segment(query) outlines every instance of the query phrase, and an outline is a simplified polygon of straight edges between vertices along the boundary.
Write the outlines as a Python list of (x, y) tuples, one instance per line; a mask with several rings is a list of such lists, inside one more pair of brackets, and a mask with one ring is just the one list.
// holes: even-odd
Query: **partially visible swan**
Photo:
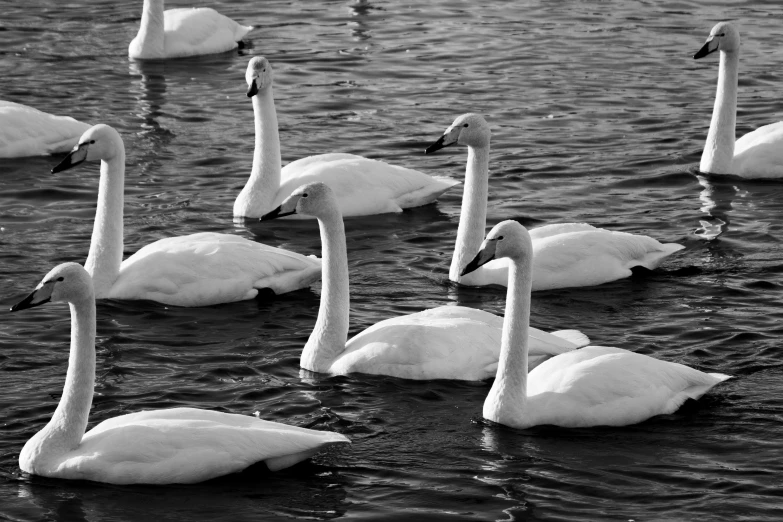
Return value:
[(711, 123), (701, 159), (699, 170), (704, 173), (721, 174), (733, 174), (748, 178), (772, 178), (783, 177), (783, 121), (763, 126), (736, 140), (736, 118), (740, 40), (739, 31), (729, 22), (721, 22), (714, 26), (704, 46), (694, 55), (694, 59), (700, 59), (716, 51), (720, 51), (720, 60), (717, 90)]
[(239, 42), (253, 27), (244, 26), (210, 8), (178, 8), (164, 11), (164, 0), (144, 0), (141, 22), (137, 36), (130, 43), (128, 51), (130, 59), (162, 59), (221, 53), (237, 48)]
[[(663, 244), (648, 236), (604, 230), (584, 223), (566, 223), (547, 225), (531, 230), (530, 235), (533, 239), (533, 291), (598, 285), (630, 276), (632, 267), (641, 266), (653, 270), (669, 255), (685, 247), (673, 243)], [(469, 147), (462, 205), (454, 253), (449, 273), (450, 280), (466, 285), (479, 286), (491, 284), (508, 285), (507, 260), (495, 261), (466, 276), (460, 273), (482, 242), (486, 225), (490, 142), (491, 132), (487, 123), (481, 115), (470, 113), (458, 117), (439, 139), (425, 150), (428, 154), (455, 143)]]
[(483, 416), (491, 421), (522, 429), (538, 425), (554, 425), (566, 427), (585, 427), (603, 425), (619, 426), (637, 423), (656, 415), (672, 413), (688, 398), (698, 398), (716, 384), (730, 377), (716, 373), (708, 374), (681, 364), (668, 362), (618, 348), (591, 346), (552, 357), (528, 373), (528, 337), (534, 250), (531, 237), (523, 226), (513, 221), (504, 221), (494, 227), (481, 245), (477, 255), (462, 271), (465, 275), (493, 259), (508, 258), (510, 262), (506, 309), (502, 335), (501, 352), (495, 379), (483, 406)]
[(406, 208), (419, 206), (433, 202), (444, 192), (460, 182), (447, 178), (435, 178), (414, 170), (347, 153), (332, 153), (306, 157), (290, 163), (281, 169), (280, 144), (277, 119), (272, 89), (273, 77), (271, 66), (266, 58), (254, 57), (249, 62), (245, 78), (249, 86), (247, 94), (252, 100), (255, 118), (255, 152), (249, 180), (235, 201), (233, 212), (235, 216), (258, 218), (274, 209), (297, 188), (306, 183), (320, 181), (329, 185), (335, 192), (343, 217), (399, 212)]
[[(444, 379), (483, 380), (495, 374), (499, 353), (502, 319), (487, 312), (459, 306), (444, 306), (382, 321), (361, 332), (346, 343), (349, 323), (349, 285), (346, 243), (343, 222), (334, 192), (325, 184), (316, 181), (299, 188), (276, 209), (261, 220), (297, 213), (318, 218), (322, 242), (324, 270), (320, 308), (315, 326), (303, 350), (300, 361), (301, 367), (310, 371), (342, 375), (355, 372), (387, 375), (409, 379)], [(532, 353), (537, 357), (530, 364), (534, 366), (550, 356), (572, 350), (589, 343), (589, 339), (578, 331), (570, 330), (551, 334), (532, 328), (529, 333)]]
[(69, 151), (76, 144), (78, 138), (91, 126), (66, 116), (58, 116), (43, 112), (35, 108), (13, 102), (0, 100), (0, 158), (8, 158), (45, 155)]
[(26, 443), (20, 454), (19, 465), (24, 472), (54, 478), (79, 479), (118, 484), (140, 484), (193, 483), (240, 471), (254, 463), (263, 461), (273, 471), (285, 468), (305, 459), (333, 444), (350, 442), (345, 436), (335, 433), (311, 430), (241, 415), (191, 408), (143, 411), (119, 416), (102, 422), (85, 434), (92, 402), (95, 374), (96, 307), (91, 276), (77, 263), (64, 263), (52, 269), (31, 294), (10, 310), (15, 311), (34, 307), (49, 302), (68, 302), (71, 310), (71, 345), (68, 369), (61, 400), (49, 423)]
[(161, 239), (144, 247), (123, 262), (123, 220), (125, 153), (122, 137), (111, 127), (101, 124), (93, 127), (83, 134), (74, 150), (51, 171), (56, 173), (73, 167), (86, 160), (101, 160), (101, 172), (96, 217), (89, 254), (84, 266), (94, 281), (96, 298), (129, 299), (147, 299), (178, 306), (202, 306), (251, 299), (257, 295), (259, 290), (268, 288), (279, 294), (305, 287), (320, 278), (321, 260), (259, 243), (230, 234), (202, 233)]

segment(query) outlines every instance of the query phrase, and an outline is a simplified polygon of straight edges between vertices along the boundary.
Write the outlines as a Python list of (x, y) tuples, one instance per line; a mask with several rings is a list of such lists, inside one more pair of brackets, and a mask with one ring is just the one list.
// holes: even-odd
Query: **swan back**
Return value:
[(77, 143), (78, 137), (90, 127), (88, 124), (80, 122), (70, 117), (53, 115), (28, 106), (8, 101), (0, 101), (0, 158), (7, 158), (33, 156), (64, 152), (68, 151)]

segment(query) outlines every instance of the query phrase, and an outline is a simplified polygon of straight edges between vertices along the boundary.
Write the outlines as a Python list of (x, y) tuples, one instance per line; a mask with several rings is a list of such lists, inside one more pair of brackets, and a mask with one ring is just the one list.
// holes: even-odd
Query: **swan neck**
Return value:
[(80, 444), (86, 429), (93, 396), (96, 359), (95, 351), (96, 319), (95, 299), (91, 293), (79, 301), (70, 303), (71, 317), (71, 346), (67, 373), (61, 399), (50, 421), (40, 435), (47, 441), (39, 445), (57, 453), (63, 453), (73, 450)]
[(97, 206), (93, 231), (89, 253), (84, 267), (92, 277), (96, 298), (106, 298), (112, 286), (118, 277), (123, 255), (123, 216), (124, 192), (125, 153), (123, 144), (119, 141), (116, 154), (111, 160), (101, 160), (100, 177)]
[(468, 154), (462, 203), (455, 247), (449, 274), (451, 281), (459, 282), (470, 279), (470, 274), (460, 278), (460, 272), (472, 259), (478, 251), (483, 240), (486, 226), (487, 201), (488, 197), (489, 146), (480, 148), (468, 147)]
[(717, 88), (712, 118), (700, 164), (700, 171), (708, 173), (723, 174), (732, 173), (732, 166), (736, 137), (736, 111), (737, 103), (739, 51), (726, 52), (721, 50)]
[(528, 349), (528, 335), (531, 299), (532, 271), (528, 259), (521, 261), (514, 260), (509, 267), (509, 285), (507, 291), (507, 301), (501, 339), (501, 348), (496, 378), (484, 403), (484, 417), (493, 421), (508, 425), (519, 424), (519, 419), (523, 418), (527, 401)]
[(250, 177), (235, 203), (234, 214), (254, 217), (258, 217), (273, 209), (274, 200), (280, 187), (281, 173), (281, 157), (278, 124), (274, 102), (271, 84), (251, 98), (254, 112), (255, 144), (253, 162)]
[(322, 244), (322, 262), (324, 270), (319, 311), (315, 326), (303, 350), (300, 361), (301, 367), (310, 371), (327, 373), (333, 362), (345, 349), (349, 324), (349, 283), (346, 241), (343, 220), (339, 212), (335, 210), (332, 214), (318, 218)]
[(136, 44), (142, 51), (141, 57), (146, 58), (165, 58), (164, 0), (144, 0), (141, 20)]

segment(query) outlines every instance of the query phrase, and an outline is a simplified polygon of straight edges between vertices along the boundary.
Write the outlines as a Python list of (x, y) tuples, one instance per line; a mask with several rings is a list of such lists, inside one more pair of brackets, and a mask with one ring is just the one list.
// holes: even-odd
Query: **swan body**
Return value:
[(729, 22), (721, 22), (714, 26), (704, 46), (693, 56), (696, 60), (716, 51), (720, 51), (718, 84), (712, 118), (699, 168), (701, 172), (716, 174), (731, 174), (749, 178), (776, 178), (783, 177), (783, 122), (778, 122), (760, 127), (736, 140), (736, 119), (740, 38), (738, 30)]
[(296, 189), (305, 184), (318, 181), (328, 184), (337, 196), (338, 205), (344, 217), (389, 213), (434, 202), (439, 196), (458, 182), (448, 178), (435, 178), (415, 170), (347, 153), (333, 153), (310, 156), (290, 163), (281, 169), (280, 145), (277, 119), (272, 89), (273, 79), (271, 66), (266, 58), (256, 56), (250, 60), (246, 75), (254, 110), (256, 135), (254, 159), (249, 180), (235, 201), (233, 212), (236, 217), (258, 218), (273, 210)]
[[(631, 267), (642, 266), (652, 270), (660, 265), (665, 258), (684, 247), (673, 243), (661, 243), (648, 236), (606, 230), (583, 223), (546, 224), (529, 232), (533, 242), (533, 291), (572, 287), (594, 286), (628, 277), (632, 274)], [(452, 281), (471, 286), (494, 284), (506, 286), (508, 282), (508, 260), (495, 260), (466, 275), (460, 275), (484, 236), (488, 192), (489, 154), (491, 132), (484, 118), (477, 114), (466, 114), (457, 118), (441, 137), (425, 151), (430, 153), (455, 143), (467, 145), (468, 153), (465, 186), (456, 243), (449, 274)]]
[(80, 136), (91, 126), (69, 117), (52, 115), (22, 104), (0, 100), (0, 158), (9, 158), (35, 156), (66, 152), (72, 149)]
[(122, 139), (114, 129), (105, 125), (96, 125), (84, 133), (75, 149), (52, 171), (57, 172), (73, 167), (86, 160), (101, 159), (101, 177), (95, 223), (89, 254), (84, 268), (93, 276), (96, 298), (131, 299), (146, 299), (177, 306), (204, 306), (255, 298), (260, 289), (270, 289), (279, 294), (306, 287), (320, 278), (321, 268), (320, 260), (259, 243), (230, 234), (202, 233), (161, 239), (144, 247), (123, 262), (123, 213), (125, 154)]
[(138, 34), (129, 45), (128, 53), (131, 59), (161, 59), (213, 54), (229, 51), (238, 47), (238, 43), (253, 27), (244, 26), (210, 8), (183, 8), (164, 10), (164, 0), (144, 0), (141, 22)]
[(532, 371), (528, 370), (529, 345), (527, 340), (529, 325), (533, 247), (532, 240), (526, 229), (514, 221), (504, 221), (495, 226), (487, 236), (475, 258), (465, 267), (464, 272), (468, 273), (493, 259), (506, 258), (510, 260), (507, 300), (497, 375), (483, 406), (483, 416), (492, 421), (522, 429), (538, 425), (555, 425), (565, 427), (584, 427), (604, 425), (619, 426), (637, 423), (656, 415), (672, 413), (688, 398), (697, 399), (715, 385), (730, 377), (722, 374), (702, 372), (681, 364), (668, 362), (618, 348), (598, 346), (589, 346), (576, 351), (568, 351), (544, 361)]
[(19, 456), (20, 469), (28, 473), (55, 478), (88, 480), (118, 484), (148, 484), (193, 483), (240, 471), (257, 462), (264, 462), (273, 471), (290, 466), (331, 445), (350, 441), (343, 435), (306, 429), (246, 416), (192, 408), (178, 408), (137, 412), (107, 419), (85, 433), (92, 400), (95, 374), (95, 302), (91, 276), (77, 263), (65, 263), (52, 270), (26, 299), (13, 307), (12, 312), (50, 302), (66, 301), (70, 304), (72, 320), (71, 351), (68, 370), (61, 400), (49, 423), (25, 444)]
[[(294, 213), (306, 213), (318, 219), (322, 237), (324, 270), (321, 303), (315, 327), (303, 350), (300, 362), (302, 368), (312, 371), (332, 374), (367, 373), (422, 380), (431, 379), (484, 380), (494, 374), (498, 360), (502, 319), (490, 313), (460, 306), (444, 306), (382, 321), (361, 332), (346, 343), (349, 323), (349, 288), (345, 234), (336, 196), (327, 185), (317, 182), (300, 187), (274, 211), (261, 219), (284, 216)], [(533, 367), (547, 358), (589, 344), (589, 339), (578, 331), (568, 330), (551, 334), (532, 328), (529, 333)]]

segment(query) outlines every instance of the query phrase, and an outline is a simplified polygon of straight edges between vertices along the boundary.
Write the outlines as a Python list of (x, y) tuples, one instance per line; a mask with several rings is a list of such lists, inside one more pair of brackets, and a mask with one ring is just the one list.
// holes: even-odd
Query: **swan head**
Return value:
[(336, 196), (329, 186), (321, 182), (313, 182), (302, 186), (293, 191), (277, 208), (262, 216), (259, 221), (264, 221), (295, 214), (311, 216), (318, 218), (322, 218), (334, 215), (335, 211), (339, 214), (339, 207)]
[(114, 158), (119, 154), (124, 152), (124, 147), (122, 139), (117, 131), (110, 126), (103, 124), (98, 124), (87, 130), (79, 139), (78, 143), (64, 159), (52, 169), (52, 173), (57, 173), (71, 168), (85, 161), (110, 160)]
[(471, 147), (478, 148), (489, 147), (491, 136), (491, 132), (489, 126), (485, 120), (480, 114), (472, 113), (468, 113), (459, 116), (437, 141), (425, 149), (425, 153), (428, 154), (455, 143)]
[(11, 312), (35, 307), (50, 302), (75, 302), (87, 299), (94, 299), (92, 279), (86, 270), (77, 263), (70, 262), (59, 265), (50, 271), (33, 291), (22, 301), (11, 307)]
[(487, 235), (474, 259), (465, 266), (459, 276), (463, 276), (474, 271), (483, 265), (495, 259), (509, 258), (515, 261), (531, 261), (533, 252), (532, 241), (527, 229), (516, 221), (508, 220), (497, 224)]
[(740, 39), (739, 32), (730, 22), (720, 22), (713, 27), (705, 43), (698, 52), (694, 55), (694, 59), (700, 59), (716, 51), (720, 51), (729, 53), (737, 51), (740, 46)]
[(271, 65), (265, 57), (255, 56), (249, 61), (246, 73), (246, 79), (248, 86), (247, 97), (253, 97), (259, 92), (264, 90), (273, 84), (273, 75)]

